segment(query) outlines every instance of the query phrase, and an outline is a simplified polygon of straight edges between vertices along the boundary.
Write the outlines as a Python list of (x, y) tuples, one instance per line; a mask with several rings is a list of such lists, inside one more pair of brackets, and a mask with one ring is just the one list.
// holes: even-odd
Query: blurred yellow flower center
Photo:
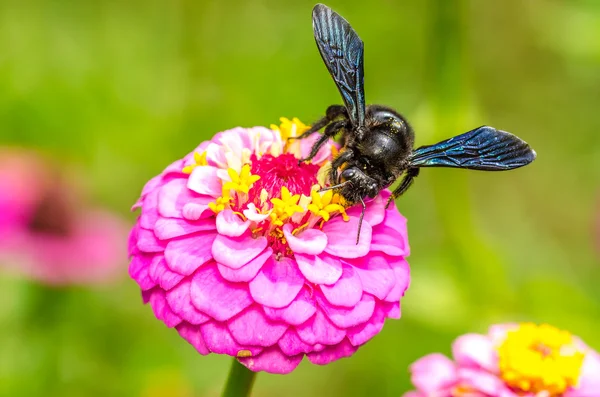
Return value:
[(539, 325), (524, 323), (514, 330), (508, 332), (506, 338), (498, 348), (499, 366), (502, 379), (515, 391), (527, 393), (543, 393), (547, 396), (552, 397), (560, 396), (569, 388), (577, 385), (584, 357), (584, 353), (575, 346), (574, 339), (570, 333), (545, 324)]

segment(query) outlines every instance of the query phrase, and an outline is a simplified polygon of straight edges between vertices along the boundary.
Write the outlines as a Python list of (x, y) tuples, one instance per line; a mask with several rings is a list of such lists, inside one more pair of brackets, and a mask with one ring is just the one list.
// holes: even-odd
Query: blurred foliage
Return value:
[[(493, 322), (530, 320), (551, 323), (576, 333), (594, 347), (600, 348), (597, 326), (600, 311), (599, 262), (592, 235), (600, 175), (600, 3), (593, 0), (508, 0), (497, 2), (471, 0), (335, 1), (328, 4), (350, 20), (366, 44), (366, 100), (393, 106), (409, 117), (417, 133), (417, 144), (427, 144), (487, 124), (518, 134), (535, 148), (539, 157), (532, 166), (509, 173), (484, 173), (438, 169), (426, 170), (397, 205), (410, 221), (412, 284), (403, 302), (403, 319), (387, 323), (382, 333), (352, 357), (321, 368), (305, 362), (290, 376), (259, 375), (254, 396), (365, 395), (398, 396), (409, 388), (407, 366), (418, 357), (434, 351), (449, 353), (451, 341), (462, 332), (482, 332)], [(39, 147), (83, 172), (96, 200), (134, 220), (128, 211), (147, 179), (218, 131), (236, 126), (270, 125), (281, 116), (297, 116), (307, 123), (318, 118), (329, 104), (341, 102), (313, 43), (310, 16), (313, 2), (263, 0), (208, 2), (152, 0), (148, 1), (3, 0), (0, 5), (0, 143)], [(149, 307), (142, 306), (137, 286), (125, 277), (127, 265), (124, 258), (122, 283), (104, 288), (52, 290), (4, 275), (0, 280), (0, 396), (218, 396), (231, 359), (214, 355), (205, 358), (154, 318)]]

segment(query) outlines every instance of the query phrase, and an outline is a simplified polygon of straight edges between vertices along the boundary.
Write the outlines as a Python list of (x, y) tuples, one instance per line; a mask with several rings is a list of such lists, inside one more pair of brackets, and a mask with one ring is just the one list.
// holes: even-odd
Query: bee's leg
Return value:
[(327, 142), (329, 138), (334, 137), (342, 128), (346, 127), (349, 121), (347, 120), (342, 120), (334, 122), (328, 124), (324, 132), (314, 144), (311, 149), (309, 156), (303, 159), (299, 160), (299, 164), (306, 161), (310, 161), (318, 152), (323, 145)]
[(300, 135), (296, 137), (291, 137), (287, 139), (302, 139), (307, 137), (318, 131), (329, 124), (337, 118), (343, 115), (345, 119), (348, 119), (347, 111), (345, 106), (339, 105), (332, 105), (327, 108), (326, 112), (326, 116), (317, 121), (306, 131)]
[(360, 236), (360, 233), (364, 216), (364, 215), (366, 211), (366, 205), (363, 200), (364, 199), (360, 198), (360, 202), (362, 205), (362, 209), (361, 214), (359, 219), (357, 236), (356, 243), (356, 245), (358, 245)]
[(399, 186), (394, 190), (392, 194), (389, 198), (386, 204), (386, 209), (388, 208), (392, 201), (401, 195), (410, 187), (412, 183), (414, 178), (419, 175), (419, 168), (408, 168), (407, 172)]
[(330, 179), (330, 183), (333, 184), (339, 183), (338, 178), (338, 168), (344, 164), (349, 161), (354, 157), (354, 153), (352, 149), (347, 149), (340, 154), (333, 160), (331, 164)]

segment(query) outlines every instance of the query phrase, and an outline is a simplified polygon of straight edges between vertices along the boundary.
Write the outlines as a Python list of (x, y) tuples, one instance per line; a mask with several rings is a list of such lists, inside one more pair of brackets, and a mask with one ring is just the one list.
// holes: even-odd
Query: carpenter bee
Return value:
[(311, 160), (327, 140), (340, 133), (343, 148), (332, 162), (329, 178), (331, 186), (323, 190), (333, 189), (351, 204), (361, 203), (363, 208), (359, 223), (357, 242), (360, 235), (360, 227), (366, 206), (363, 199), (376, 197), (379, 192), (393, 183), (404, 173), (404, 177), (387, 202), (387, 206), (408, 189), (422, 167), (446, 167), (493, 171), (509, 170), (527, 165), (535, 159), (536, 154), (527, 143), (514, 135), (488, 126), (483, 126), (435, 144), (414, 149), (414, 132), (404, 117), (389, 107), (378, 105), (365, 106), (363, 57), (364, 49), (363, 42), (345, 19), (325, 5), (317, 4), (312, 13), (314, 35), (319, 52), (343, 99), (344, 105), (331, 105), (326, 111), (326, 116), (315, 122), (311, 128), (297, 138), (302, 139), (324, 128), (324, 133), (314, 144), (308, 157), (299, 162)]

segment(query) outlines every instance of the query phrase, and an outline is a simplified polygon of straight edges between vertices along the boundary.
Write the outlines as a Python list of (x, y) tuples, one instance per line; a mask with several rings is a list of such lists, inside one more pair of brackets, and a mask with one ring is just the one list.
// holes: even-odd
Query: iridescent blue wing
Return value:
[(411, 167), (449, 167), (491, 171), (508, 170), (524, 166), (532, 162), (536, 157), (535, 151), (525, 142), (513, 134), (487, 126), (484, 126), (433, 145), (420, 147), (414, 150), (409, 160)]
[(364, 73), (363, 60), (364, 48), (363, 43), (357, 34), (345, 19), (325, 5), (317, 4), (313, 10), (313, 27), (315, 39), (322, 58), (335, 82), (343, 98), (350, 120), (355, 127), (363, 126), (365, 115), (364, 82)]

